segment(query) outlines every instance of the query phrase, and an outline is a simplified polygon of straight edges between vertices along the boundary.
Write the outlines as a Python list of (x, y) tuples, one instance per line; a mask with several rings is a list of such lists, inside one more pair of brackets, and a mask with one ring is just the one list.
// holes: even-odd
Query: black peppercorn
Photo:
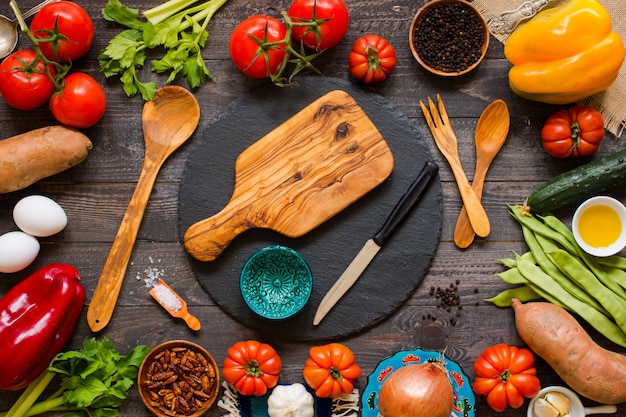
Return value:
[(434, 4), (425, 11), (422, 16), (416, 23), (414, 30), (414, 44), (422, 61), (427, 65), (437, 70), (450, 73), (463, 71), (478, 61), (482, 54), (482, 46), (485, 41), (482, 19), (471, 6), (462, 2), (457, 3), (443, 2)]

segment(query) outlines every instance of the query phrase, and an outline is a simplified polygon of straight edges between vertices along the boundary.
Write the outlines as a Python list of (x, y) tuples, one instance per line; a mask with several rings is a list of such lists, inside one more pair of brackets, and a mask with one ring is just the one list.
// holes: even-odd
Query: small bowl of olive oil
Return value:
[(619, 200), (606, 196), (596, 196), (585, 201), (576, 209), (572, 222), (572, 230), (577, 243), (586, 252), (594, 256), (603, 257), (614, 255), (626, 247), (626, 207)]

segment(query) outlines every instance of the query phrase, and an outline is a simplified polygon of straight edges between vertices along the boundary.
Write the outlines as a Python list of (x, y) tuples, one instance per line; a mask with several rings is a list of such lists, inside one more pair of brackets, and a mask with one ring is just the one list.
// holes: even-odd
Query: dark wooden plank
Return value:
[[(503, 46), (492, 37), (486, 60), (472, 73), (456, 79), (440, 78), (421, 69), (412, 57), (408, 45), (408, 29), (412, 16), (426, 0), (373, 1), (345, 0), (351, 15), (349, 31), (341, 43), (314, 61), (324, 75), (352, 81), (346, 58), (354, 41), (362, 34), (373, 32), (385, 36), (395, 47), (399, 63), (386, 82), (366, 86), (371, 92), (382, 95), (408, 117), (425, 141), (440, 169), (443, 197), (443, 228), (435, 259), (424, 280), (403, 306), (374, 328), (341, 341), (353, 349), (364, 372), (356, 387), (364, 389), (368, 376), (380, 361), (400, 350), (422, 347), (441, 348), (473, 378), (472, 364), (485, 347), (501, 342), (523, 346), (516, 331), (511, 310), (497, 308), (482, 301), (509, 286), (493, 275), (504, 269), (496, 260), (527, 251), (519, 226), (508, 213), (506, 203), (520, 203), (537, 185), (587, 160), (555, 160), (542, 150), (540, 131), (545, 118), (558, 107), (521, 100), (508, 87), (507, 73), (510, 65), (503, 56)], [(235, 341), (255, 338), (275, 344), (283, 359), (282, 383), (302, 381), (301, 372), (311, 344), (270, 338), (260, 329), (250, 329), (223, 312), (197, 282), (180, 239), (178, 220), (178, 192), (194, 138), (169, 158), (160, 173), (148, 205), (111, 324), (98, 335), (90, 331), (83, 313), (67, 348), (79, 348), (86, 337), (107, 336), (124, 352), (141, 342), (153, 346), (162, 341), (177, 338), (192, 339), (206, 346), (221, 364), (227, 349)], [(123, 28), (100, 17), (106, 1), (77, 0), (93, 18), (97, 33), (90, 53), (74, 63), (74, 69), (87, 72), (101, 82), (107, 92), (108, 106), (106, 115), (98, 125), (84, 131), (94, 141), (94, 148), (82, 164), (17, 192), (0, 195), (0, 234), (13, 230), (12, 208), (19, 199), (30, 194), (46, 194), (60, 203), (68, 214), (68, 227), (58, 235), (42, 239), (41, 253), (33, 264), (22, 272), (0, 276), (0, 295), (40, 266), (53, 262), (65, 262), (77, 266), (90, 299), (144, 162), (141, 122), (142, 98), (126, 98), (117, 79), (106, 80), (98, 70), (97, 53)], [(483, 203), (492, 223), (492, 234), (462, 251), (453, 245), (452, 236), (461, 201), (451, 171), (435, 146), (419, 108), (419, 101), (441, 93), (459, 141), (461, 160), (470, 180), (473, 175), (475, 156), (473, 133), (479, 116), (488, 103), (499, 98), (505, 100), (511, 113), (511, 128), (507, 142), (488, 172)], [(210, 38), (203, 56), (216, 79), (194, 91), (202, 109), (199, 132), (230, 102), (267, 82), (246, 77), (230, 61), (227, 44), (231, 31), (244, 17), (263, 12), (277, 17), (289, 7), (290, 0), (248, 2), (241, 0), (229, 0), (209, 23)], [(146, 281), (160, 275), (188, 302), (191, 312), (202, 321), (202, 329), (196, 333), (188, 329), (181, 320), (170, 317), (149, 295)], [(28, 112), (13, 110), (0, 99), (0, 139), (55, 122), (46, 107)], [(462, 311), (440, 309), (430, 289), (457, 285)], [(496, 413), (488, 408), (483, 398), (478, 398), (476, 414), (482, 417), (525, 417), (526, 408)], [(134, 388), (121, 410), (123, 416), (148, 416)], [(626, 139), (608, 134), (594, 158), (622, 149)], [(536, 360), (542, 385), (563, 383), (543, 360)], [(128, 0), (123, 3), (143, 10), (161, 3), (157, 0)], [(609, 349), (626, 353), (586, 326), (596, 342)], [(0, 409), (6, 409), (18, 394), (0, 391)], [(144, 67), (139, 76), (163, 84), (164, 78)], [(572, 213), (571, 206), (556, 213), (568, 223)], [(23, 0), (19, 4), (24, 11), (39, 1)], [(206, 415), (217, 416), (224, 414), (216, 406)], [(0, 6), (1, 14), (12, 15), (6, 3)], [(614, 194), (624, 201), (626, 190), (616, 190)], [(618, 416), (626, 413), (625, 405), (619, 405)], [(22, 35), (19, 47), (29, 46)]]

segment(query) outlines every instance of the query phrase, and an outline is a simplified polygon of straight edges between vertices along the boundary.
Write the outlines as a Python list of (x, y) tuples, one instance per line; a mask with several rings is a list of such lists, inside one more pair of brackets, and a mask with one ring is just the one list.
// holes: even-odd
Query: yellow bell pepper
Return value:
[(560, 7), (543, 10), (512, 34), (506, 42), (504, 49), (505, 56), (513, 65), (509, 72), (509, 83), (512, 90), (521, 97), (536, 101), (553, 104), (569, 104), (583, 99), (607, 88), (615, 81), (625, 56), (625, 49), (621, 37), (611, 30), (612, 23), (610, 15), (597, 0), (572, 0)]

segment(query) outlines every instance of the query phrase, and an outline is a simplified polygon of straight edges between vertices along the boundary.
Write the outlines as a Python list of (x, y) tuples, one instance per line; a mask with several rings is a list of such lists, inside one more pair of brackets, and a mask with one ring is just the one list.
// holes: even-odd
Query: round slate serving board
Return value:
[[(296, 341), (335, 339), (353, 335), (380, 322), (400, 307), (416, 289), (428, 271), (438, 246), (442, 223), (442, 190), (438, 175), (411, 214), (373, 260), (360, 278), (317, 327), (312, 324), (315, 312), (321, 300), (366, 242), (376, 233), (426, 161), (432, 160), (432, 155), (412, 122), (389, 101), (348, 81), (334, 78), (312, 76), (298, 78), (295, 86), (281, 87), (267, 85), (237, 98), (199, 132), (187, 160), (179, 194), (179, 223), (181, 239), (189, 226), (222, 210), (230, 199), (234, 185), (234, 167), (236, 159), (245, 149), (322, 95), (336, 89), (344, 90), (352, 96), (380, 131), (394, 155), (394, 170), (389, 178), (372, 191), (317, 228), (299, 238), (289, 238), (270, 230), (251, 229), (236, 237), (216, 261), (204, 262), (188, 257), (193, 271), (203, 288), (222, 309), (238, 321), (274, 338)], [(273, 321), (256, 316), (246, 305), (239, 290), (239, 275), (246, 260), (258, 250), (276, 244), (287, 246), (299, 252), (308, 263), (313, 275), (313, 291), (309, 301), (302, 311), (285, 320)]]

